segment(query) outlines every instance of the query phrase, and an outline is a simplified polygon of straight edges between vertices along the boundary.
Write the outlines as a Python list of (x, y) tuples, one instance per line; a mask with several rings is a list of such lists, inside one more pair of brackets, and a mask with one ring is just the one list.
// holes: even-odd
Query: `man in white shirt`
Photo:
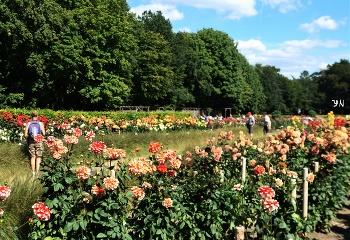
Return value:
[(264, 121), (263, 132), (265, 136), (267, 134), (270, 129), (271, 131), (271, 122), (270, 118), (267, 114), (266, 112), (263, 113), (264, 119)]

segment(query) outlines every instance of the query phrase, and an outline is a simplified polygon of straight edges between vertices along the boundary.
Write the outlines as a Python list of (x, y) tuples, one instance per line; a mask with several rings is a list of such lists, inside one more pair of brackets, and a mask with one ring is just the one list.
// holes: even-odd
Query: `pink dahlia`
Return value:
[(42, 202), (37, 202), (39, 203), (36, 203), (32, 206), (34, 214), (38, 217), (39, 220), (44, 221), (48, 221), (50, 218), (51, 212), (49, 208)]

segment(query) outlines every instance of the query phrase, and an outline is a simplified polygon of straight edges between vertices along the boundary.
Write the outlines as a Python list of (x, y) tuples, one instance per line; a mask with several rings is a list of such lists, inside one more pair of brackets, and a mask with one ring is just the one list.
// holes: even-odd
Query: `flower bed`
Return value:
[[(45, 126), (47, 134), (57, 137), (62, 137), (68, 132), (78, 128), (84, 136), (103, 132), (107, 134), (115, 132), (121, 133), (126, 132), (133, 132), (137, 133), (153, 131), (186, 131), (192, 129), (196, 130), (215, 129), (224, 127), (228, 125), (233, 126), (240, 126), (241, 124), (237, 119), (230, 117), (220, 120), (216, 119), (204, 121), (204, 118), (190, 117), (188, 114), (175, 112), (167, 114), (156, 112), (147, 114), (141, 113), (138, 115), (134, 113), (129, 115), (123, 112), (119, 115), (114, 112), (107, 112), (99, 117), (90, 116), (86, 118), (82, 113), (78, 115), (56, 113), (56, 115), (49, 111), (47, 116), (43, 114), (46, 112), (42, 110), (42, 114), (39, 113), (38, 120), (43, 122)], [(23, 133), (26, 123), (30, 120), (29, 113), (21, 113), (24, 111), (10, 111), (0, 110), (0, 141), (20, 142), (24, 140)], [(85, 112), (86, 115), (91, 115), (93, 112)], [(70, 117), (63, 117), (66, 115)], [(131, 117), (129, 118), (122, 118), (124, 117)]]
[[(345, 202), (349, 187), (350, 163), (348, 152), (350, 131), (345, 126), (347, 120), (329, 115), (325, 121), (313, 120), (306, 125), (298, 118), (294, 116), (292, 124), (276, 134), (269, 135), (267, 140), (254, 141), (241, 133), (236, 137), (230, 132), (222, 131), (217, 138), (208, 139), (202, 146), (195, 146), (183, 156), (179, 156), (172, 150), (163, 148), (160, 142), (152, 142), (149, 146), (150, 157), (125, 161), (127, 153), (121, 149), (116, 149), (106, 146), (103, 141), (93, 141), (93, 137), (88, 138), (91, 142), (88, 154), (84, 154), (83, 165), (75, 166), (69, 159), (74, 146), (78, 143), (78, 138), (82, 132), (71, 129), (65, 129), (66, 136), (61, 140), (51, 135), (44, 140), (52, 157), (44, 158), (41, 181), (45, 191), (40, 202), (33, 207), (35, 216), (30, 223), (32, 229), (29, 239), (43, 239), (48, 236), (59, 239), (233, 239), (235, 227), (243, 226), (247, 229), (246, 236), (257, 235), (258, 239), (298, 239), (317, 228), (328, 229), (336, 211), (340, 209)], [(303, 191), (308, 183), (308, 201), (309, 213), (305, 219), (303, 205), (305, 198)], [(105, 162), (112, 160), (114, 164), (106, 166)], [(308, 169), (308, 176), (303, 176), (304, 169)], [(318, 169), (314, 168), (317, 161)]]

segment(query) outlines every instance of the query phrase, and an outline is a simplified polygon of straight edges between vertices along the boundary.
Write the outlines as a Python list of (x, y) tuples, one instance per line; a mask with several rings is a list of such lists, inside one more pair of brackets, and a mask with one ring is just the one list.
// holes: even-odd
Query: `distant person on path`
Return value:
[(255, 119), (251, 112), (248, 112), (247, 115), (248, 117), (248, 121), (247, 119), (246, 125), (248, 129), (248, 132), (252, 138), (253, 136), (253, 128), (255, 124)]
[(27, 140), (28, 145), (28, 149), (31, 157), (30, 162), (33, 175), (34, 175), (39, 172), (40, 165), (42, 156), (42, 142), (37, 142), (33, 139), (36, 135), (41, 134), (43, 137), (45, 134), (45, 130), (44, 125), (42, 122), (38, 121), (38, 114), (36, 110), (32, 111), (31, 116), (32, 120), (26, 124), (25, 132), (24, 135)]
[(205, 122), (206, 120), (207, 122), (208, 118), (204, 113), (203, 111), (202, 116)]
[(267, 134), (270, 129), (271, 131), (271, 122), (270, 118), (267, 114), (266, 112), (263, 113), (264, 119), (264, 121), (263, 132), (265, 136)]

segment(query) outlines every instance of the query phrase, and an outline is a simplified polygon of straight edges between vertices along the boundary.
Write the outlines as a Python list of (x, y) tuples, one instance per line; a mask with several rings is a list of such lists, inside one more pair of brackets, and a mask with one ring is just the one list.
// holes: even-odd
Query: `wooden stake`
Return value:
[(303, 182), (304, 180), (303, 189), (303, 207), (302, 216), (303, 218), (307, 218), (308, 212), (308, 183), (307, 179), (308, 175), (308, 168), (304, 168), (303, 171)]
[[(295, 186), (292, 191), (291, 196), (291, 201), (294, 205), (296, 202), (296, 192), (297, 194), (296, 190), (297, 190), (296, 182), (292, 184), (296, 185)], [(294, 178), (293, 180), (295, 180)]]
[(314, 171), (316, 174), (319, 170), (319, 162), (314, 162), (315, 164), (314, 168), (315, 167)]
[(238, 240), (244, 240), (244, 232), (245, 230), (243, 226), (236, 226), (235, 229), (235, 239)]
[(111, 177), (115, 178), (115, 170), (111, 170), (110, 175)]
[(246, 178), (246, 158), (244, 157), (242, 157), (242, 181), (244, 182)]

